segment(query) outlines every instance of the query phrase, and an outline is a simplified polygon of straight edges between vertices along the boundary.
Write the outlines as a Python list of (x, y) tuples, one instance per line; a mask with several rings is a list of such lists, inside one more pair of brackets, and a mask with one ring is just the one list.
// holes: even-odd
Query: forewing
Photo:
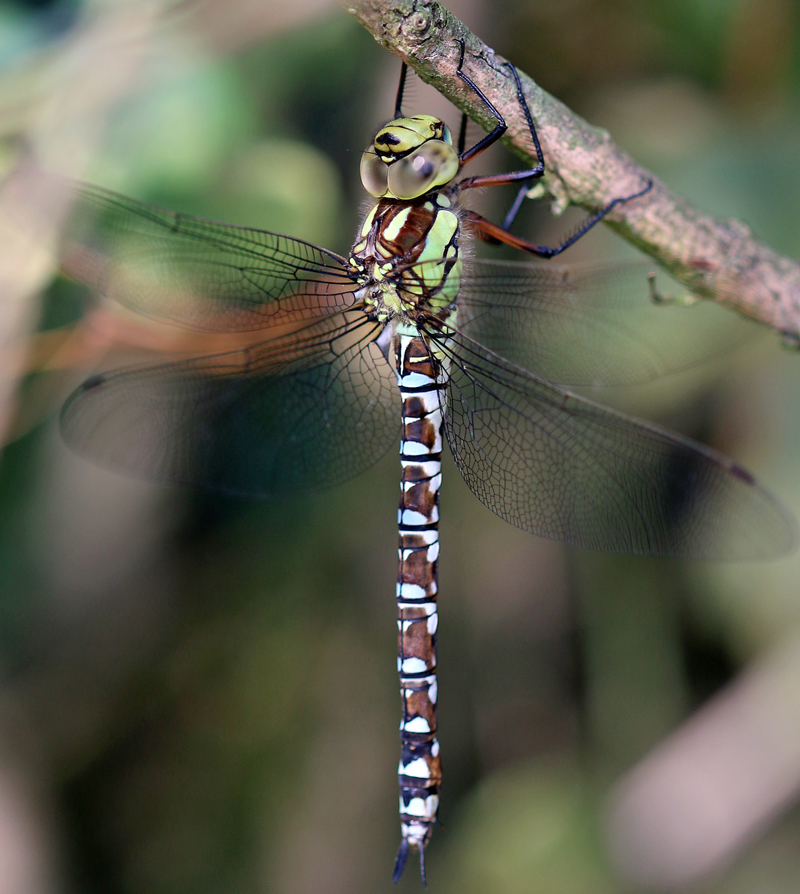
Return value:
[[(569, 267), (539, 263), (467, 260), (458, 300), (458, 328), (465, 336), (488, 347), (491, 351), (551, 382), (569, 386), (638, 385), (687, 368), (746, 342), (749, 328), (731, 314), (720, 314), (710, 303), (698, 302), (689, 307), (653, 302), (647, 276), (657, 265), (638, 262), (620, 265)], [(654, 280), (658, 293), (681, 294), (681, 289), (662, 271)]]
[(720, 454), (687, 439), (567, 393), (513, 365), (459, 334), (448, 343), (431, 334), (450, 367), (444, 427), (449, 446), (465, 481), (478, 498), (501, 518), (531, 533), (595, 550), (712, 559), (772, 558), (788, 551), (794, 543), (794, 525), (788, 513), (739, 466)]
[(75, 212), (60, 251), (62, 272), (142, 315), (194, 328), (217, 331), (245, 331), (310, 319), (354, 307), (354, 283), (347, 275), (343, 259), (334, 253), (285, 235), (206, 220), (170, 211), (93, 186), (74, 186)]
[(400, 400), (393, 372), (374, 341), (381, 328), (358, 311), (321, 321), (298, 333), (239, 351), (92, 377), (71, 396), (61, 412), (61, 430), (66, 441), (80, 453), (104, 465), (160, 481), (181, 483), (245, 497), (276, 497), (325, 487), (352, 478), (378, 460), (398, 438), (400, 419)]

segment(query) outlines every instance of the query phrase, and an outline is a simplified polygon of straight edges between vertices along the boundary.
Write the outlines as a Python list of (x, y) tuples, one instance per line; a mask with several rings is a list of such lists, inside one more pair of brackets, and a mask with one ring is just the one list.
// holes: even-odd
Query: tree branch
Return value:
[[(736, 219), (720, 220), (706, 214), (676, 194), (613, 143), (607, 131), (588, 124), (520, 71), (520, 77), (546, 159), (545, 189), (556, 201), (556, 211), (572, 202), (594, 212), (616, 197), (636, 192), (651, 178), (654, 189), (643, 198), (617, 207), (605, 220), (616, 232), (653, 257), (696, 295), (716, 300), (791, 337), (800, 336), (800, 266), (752, 237), (748, 228)], [(458, 39), (466, 41), (465, 70), (505, 118), (509, 128), (503, 142), (527, 163), (535, 163), (531, 141), (516, 95), (514, 82), (504, 61), (435, 0), (344, 0), (345, 8), (372, 33), (377, 41), (409, 64), (417, 74), (488, 131), (495, 124), (485, 107), (455, 74), (459, 55)]]

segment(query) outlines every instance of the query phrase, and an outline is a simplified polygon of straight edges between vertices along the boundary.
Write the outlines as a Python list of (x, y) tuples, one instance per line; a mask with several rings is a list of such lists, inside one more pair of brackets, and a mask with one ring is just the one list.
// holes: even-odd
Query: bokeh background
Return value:
[[(57, 434), (56, 407), (109, 346), (97, 332), (69, 340), (86, 322), (86, 296), (74, 285), (54, 279), (48, 252), (64, 209), (36, 216), (28, 160), (179, 210), (288, 233), (343, 251), (349, 246), (363, 202), (357, 175), (360, 152), (391, 110), (399, 64), (338, 6), (315, 0), (144, 1), (6, 0), (0, 7), (0, 229), (3, 457), (0, 472), (0, 894), (176, 894), (387, 891), (399, 836), (396, 806), (398, 700), (394, 593), (398, 462), (393, 454), (353, 482), (325, 493), (274, 504), (252, 504), (131, 480), (93, 466), (65, 449)], [(652, 890), (744, 894), (800, 891), (800, 557), (759, 564), (704, 565), (590, 554), (522, 534), (483, 509), (448, 462), (442, 501), (440, 584), (440, 731), (445, 771), (440, 828), (427, 852), (430, 889), (443, 892), (598, 894)], [(470, 28), (702, 208), (742, 219), (779, 252), (800, 256), (800, 3), (787, 0), (463, 0), (450, 6)], [(701, 439), (742, 461), (800, 514), (800, 412), (797, 354), (754, 332), (752, 346), (651, 387), (609, 396), (619, 405)], [(634, 257), (610, 232), (597, 230), (574, 248), (573, 261)], [(578, 216), (553, 220), (546, 207), (526, 209), (518, 231), (553, 242)], [(406, 107), (459, 115), (420, 85)], [(420, 888), (413, 861), (397, 890)], [(485, 168), (514, 165), (500, 149)], [(711, 307), (724, 328), (731, 314)]]

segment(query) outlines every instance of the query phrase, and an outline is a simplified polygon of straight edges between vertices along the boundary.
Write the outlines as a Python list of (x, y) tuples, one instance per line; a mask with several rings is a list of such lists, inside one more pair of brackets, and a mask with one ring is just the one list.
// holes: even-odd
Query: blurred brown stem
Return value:
[[(696, 295), (716, 300), (791, 337), (800, 334), (800, 265), (753, 238), (748, 228), (736, 219), (720, 220), (706, 214), (675, 193), (614, 144), (606, 130), (592, 126), (539, 87), (527, 74), (519, 72), (546, 160), (545, 190), (556, 199), (557, 210), (572, 202), (594, 212), (614, 198), (638, 191), (651, 178), (654, 189), (640, 200), (616, 208), (605, 220), (617, 233), (653, 257)], [(516, 95), (514, 82), (504, 61), (435, 0), (344, 0), (345, 8), (372, 33), (377, 41), (409, 64), (417, 74), (487, 130), (495, 124), (484, 105), (455, 75), (459, 54), (459, 37), (466, 42), (465, 70), (505, 118), (509, 127), (503, 139), (507, 146), (528, 163), (535, 163), (531, 141)]]

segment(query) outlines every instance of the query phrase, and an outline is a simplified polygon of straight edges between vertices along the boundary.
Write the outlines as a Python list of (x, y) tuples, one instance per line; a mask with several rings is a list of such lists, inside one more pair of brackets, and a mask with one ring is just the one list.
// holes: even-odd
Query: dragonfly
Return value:
[[(467, 149), (465, 115), (456, 144), (446, 123), (433, 115), (402, 115), (406, 67), (403, 63), (393, 120), (379, 129), (360, 160), (361, 182), (372, 200), (347, 257), (290, 236), (179, 214), (90, 185), (75, 186), (79, 209), (96, 216), (84, 235), (74, 237), (63, 257), (80, 257), (71, 274), (137, 314), (205, 333), (220, 349), (194, 356), (93, 374), (68, 398), (60, 414), (61, 433), (68, 444), (94, 461), (131, 473), (249, 498), (279, 498), (339, 484), (366, 470), (400, 440), (397, 603), (398, 667), (401, 696), (399, 787), (401, 842), (392, 876), (396, 883), (414, 852), (425, 883), (424, 851), (437, 819), (442, 771), (437, 729), (438, 527), (444, 441), (469, 488), (492, 512), (525, 531), (595, 550), (692, 558), (770, 558), (790, 550), (795, 530), (787, 511), (737, 463), (691, 440), (592, 402), (569, 388), (596, 383), (629, 385), (673, 371), (686, 360), (680, 350), (662, 352), (637, 324), (631, 294), (644, 298), (640, 267), (576, 269), (540, 263), (481, 260), (464, 255), (470, 238), (505, 244), (544, 260), (561, 254), (619, 205), (646, 200), (652, 182), (607, 203), (557, 246), (537, 245), (509, 232), (529, 188), (545, 173), (545, 161), (517, 70), (506, 62), (538, 161), (534, 167), (511, 173), (461, 177), (462, 170), (506, 132), (505, 119), (465, 71), (462, 40), (457, 75), (497, 122), (491, 132)], [(463, 206), (470, 189), (517, 184), (517, 196), (501, 226)], [(619, 364), (619, 349), (633, 346), (636, 364)]]

